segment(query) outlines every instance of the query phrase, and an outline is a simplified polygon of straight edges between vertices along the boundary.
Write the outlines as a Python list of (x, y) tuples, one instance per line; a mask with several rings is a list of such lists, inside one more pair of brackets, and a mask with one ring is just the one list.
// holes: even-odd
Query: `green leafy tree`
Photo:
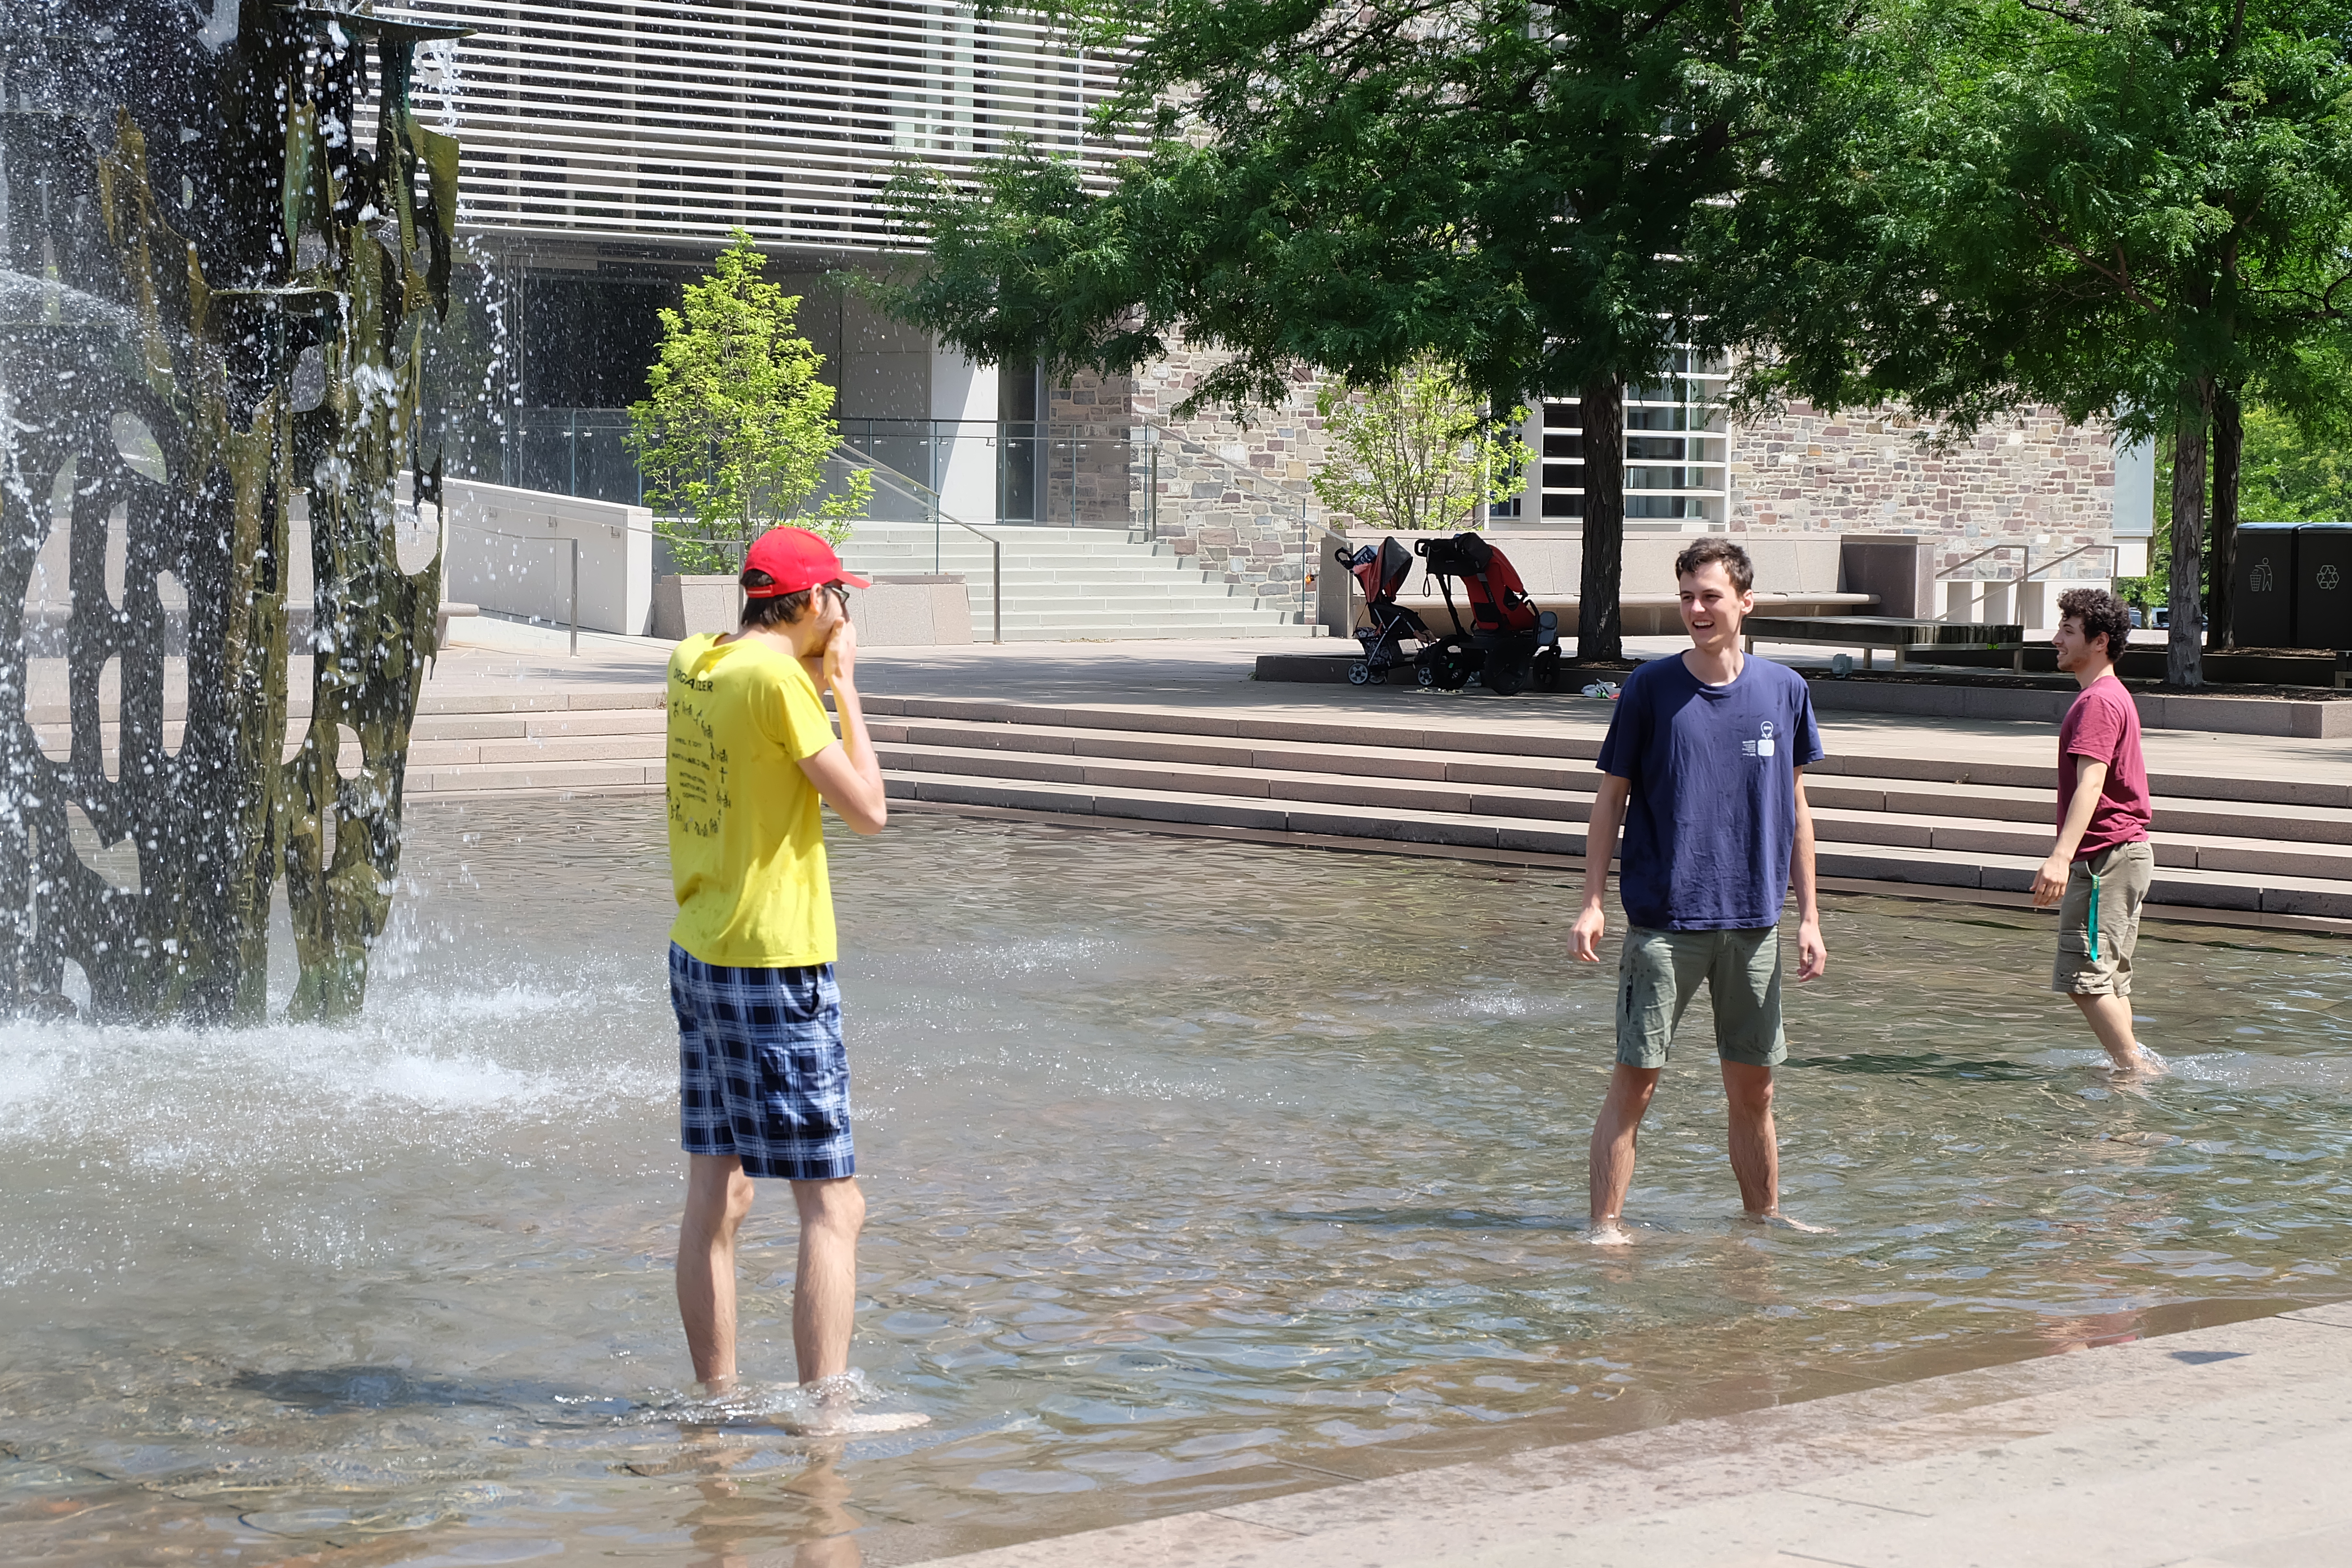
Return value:
[(1848, 16), (1824, 1), (1374, 0), (1339, 8), (1297, 0), (1242, 6), (1213, 0), (1139, 0), (1084, 14), (1108, 42), (1134, 48), (1122, 95), (1103, 110), (1104, 129), (1145, 143), (1106, 190), (1090, 188), (1074, 165), (1026, 153), (982, 164), (970, 186), (914, 175), (893, 186), (904, 227), (929, 253), (914, 275), (880, 288), (883, 305), (986, 363), (1039, 356), (1053, 369), (1127, 373), (1184, 341), (1227, 355), (1202, 382), (1192, 405), (1276, 404), (1303, 366), (1354, 386), (1382, 385), (1424, 353), (1444, 358), (1490, 407), (1560, 395), (1580, 399), (1588, 453), (1579, 656), (1620, 658), (1622, 467), (1623, 386), (1655, 377), (1678, 344), (1706, 350), (1728, 340), (1734, 326), (1706, 292), (1710, 273), (1686, 260), (1696, 234), (1733, 193)]
[(2248, 521), (2352, 521), (2352, 459), (2335, 440), (2312, 438), (2290, 416), (2258, 402), (2245, 407), (2243, 453), (2240, 469), (2240, 510)]
[(1960, 436), (1991, 415), (2027, 403), (2051, 403), (2077, 421), (2116, 417), (2126, 434), (2157, 437), (2170, 447), (2168, 679), (2199, 684), (2208, 604), (2215, 646), (2227, 646), (2244, 401), (2257, 395), (2314, 431), (2342, 427), (2347, 408), (2346, 313), (2352, 289), (2352, 5), (2317, 0), (1879, 0), (1872, 25), (1852, 34), (1844, 67), (1824, 76), (1816, 110), (1794, 121), (1757, 184), (1723, 210), (1723, 297), (1761, 349), (1748, 395), (1791, 392), (1833, 406), (1899, 399)]
[(827, 485), (827, 463), (838, 442), (832, 388), (818, 377), (824, 358), (796, 329), (798, 299), (761, 278), (765, 258), (740, 228), (707, 278), (686, 287), (680, 309), (659, 311), (664, 341), (649, 375), (649, 396), (632, 406), (629, 443), (637, 458), (656, 526), (682, 567), (690, 572), (734, 574), (751, 542), (772, 526), (806, 526), (838, 544), (870, 502), (872, 474), (847, 467), (839, 489)]
[(1480, 507), (1512, 496), (1532, 454), (1513, 428), (1528, 416), (1525, 407), (1516, 407), (1497, 421), (1463, 383), (1454, 368), (1430, 354), (1412, 360), (1398, 376), (1358, 398), (1333, 385), (1319, 394), (1317, 407), (1329, 435), (1331, 455), (1312, 480), (1317, 495), (1333, 510), (1398, 531), (1444, 530), (1463, 525)]

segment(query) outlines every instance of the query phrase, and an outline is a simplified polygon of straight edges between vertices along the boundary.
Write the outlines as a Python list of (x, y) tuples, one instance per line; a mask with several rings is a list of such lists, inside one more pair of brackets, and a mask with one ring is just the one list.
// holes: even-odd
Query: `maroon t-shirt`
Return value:
[(2056, 820), (2062, 829), (2076, 786), (2076, 757), (2086, 757), (2108, 764), (2100, 796), (2074, 858), (2084, 859), (2122, 844), (2147, 840), (2153, 814), (2141, 750), (2140, 723), (2128, 691), (2112, 673), (2084, 688), (2071, 706), (2061, 726)]

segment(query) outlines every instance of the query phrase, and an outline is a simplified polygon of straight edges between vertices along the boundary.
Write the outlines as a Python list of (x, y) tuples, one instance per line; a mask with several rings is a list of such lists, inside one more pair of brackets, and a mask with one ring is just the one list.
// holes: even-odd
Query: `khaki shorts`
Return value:
[(1628, 931), (1622, 954), (1617, 1023), (1618, 1062), (1641, 1068), (1661, 1068), (1667, 1061), (1674, 1032), (1703, 982), (1710, 992), (1718, 1054), (1723, 1059), (1750, 1065), (1773, 1066), (1787, 1058), (1781, 1016), (1780, 946), (1777, 929), (1673, 931), (1634, 927)]
[(2059, 936), (2052, 988), (2062, 994), (2128, 995), (2131, 992), (2132, 964), (2141, 910), (2151, 885), (2154, 865), (2151, 844), (2140, 841), (2120, 845), (2072, 863), (2061, 906)]

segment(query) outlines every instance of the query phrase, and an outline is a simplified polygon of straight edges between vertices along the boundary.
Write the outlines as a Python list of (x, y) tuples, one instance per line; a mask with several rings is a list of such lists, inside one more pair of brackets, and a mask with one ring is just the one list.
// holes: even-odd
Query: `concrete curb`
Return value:
[(1801, 1563), (2026, 1568), (2195, 1568), (2336, 1562), (2352, 1535), (2352, 1495), (2341, 1484), (2341, 1458), (2352, 1442), (2352, 1309), (2317, 1306), (1937, 1376), (1402, 1473), (1309, 1482), (1270, 1497), (922, 1562), (950, 1568), (1546, 1568), (1567, 1563), (1648, 1568), (1794, 1568)]
[[(2023, 721), (2054, 723), (2063, 718), (2074, 694), (2066, 689), (1969, 685), (1959, 681), (1809, 678), (1816, 709), (1824, 712), (1866, 712), (1968, 720)], [(2144, 728), (2310, 739), (2352, 738), (2352, 700), (2186, 694), (2137, 690), (2133, 694)], [(1266, 654), (1255, 659), (1255, 678), (1259, 681), (1317, 684), (1347, 683), (1347, 670), (1358, 655)], [(1409, 664), (1391, 670), (1389, 684), (1411, 684), (1415, 677)], [(1561, 694), (1519, 693), (1540, 701)]]

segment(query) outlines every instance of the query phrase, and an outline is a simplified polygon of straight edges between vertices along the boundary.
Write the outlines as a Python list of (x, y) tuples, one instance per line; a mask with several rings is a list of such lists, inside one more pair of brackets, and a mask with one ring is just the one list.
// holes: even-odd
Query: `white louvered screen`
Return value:
[(607, 4), (445, 0), (383, 10), (385, 15), (474, 27), (451, 51), (420, 49), (417, 110), (437, 127), (451, 110), (465, 147), (461, 226), (471, 233), (621, 240), (719, 239), (739, 223), (764, 245), (820, 251), (874, 250), (890, 238), (876, 197), (893, 174), (911, 161), (953, 174), (1020, 142), (1104, 168), (1119, 150), (1087, 135), (1086, 114), (1116, 89), (1118, 59), (1079, 50), (1048, 25), (1016, 14), (978, 20), (969, 6), (893, 0), (806, 0), (800, 4)]

